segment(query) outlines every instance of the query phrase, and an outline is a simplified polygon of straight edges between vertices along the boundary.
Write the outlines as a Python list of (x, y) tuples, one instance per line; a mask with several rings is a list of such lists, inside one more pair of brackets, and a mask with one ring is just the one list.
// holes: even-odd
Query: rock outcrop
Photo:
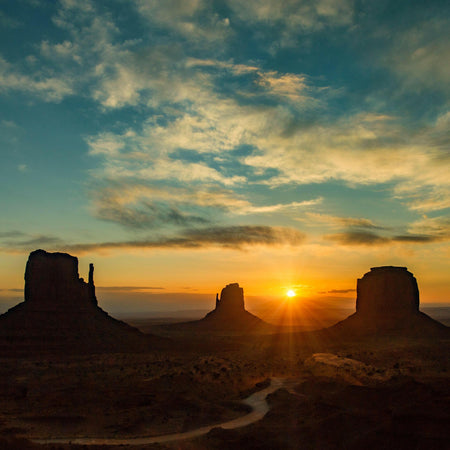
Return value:
[(25, 301), (30, 307), (36, 310), (56, 311), (85, 310), (97, 305), (93, 275), (94, 266), (90, 263), (89, 272), (89, 283), (84, 282), (78, 273), (78, 259), (68, 254), (62, 253), (48, 253), (43, 250), (36, 250), (30, 254), (25, 271)]
[(238, 283), (231, 283), (222, 289), (220, 297), (216, 293), (216, 306), (214, 310), (210, 312), (201, 320), (196, 322), (198, 323), (219, 330), (247, 330), (266, 324), (256, 316), (250, 313), (245, 309), (244, 300), (244, 292)]
[(376, 320), (383, 320), (383, 317), (387, 317), (403, 318), (408, 315), (416, 315), (419, 311), (419, 292), (417, 282), (412, 273), (408, 271), (406, 267), (383, 266), (373, 268), (360, 279), (357, 282), (357, 291), (356, 310), (359, 315)]
[(266, 332), (271, 331), (273, 326), (265, 322), (245, 309), (243, 288), (240, 287), (238, 283), (231, 283), (223, 288), (220, 295), (216, 294), (215, 305), (215, 309), (206, 314), (203, 319), (192, 321), (159, 326), (165, 332), (169, 331), (169, 335), (172, 333), (183, 332), (195, 333), (222, 334), (244, 334), (254, 332)]
[(78, 276), (78, 258), (64, 253), (49, 253), (43, 250), (37, 250), (30, 253), (25, 272), (25, 300), (0, 316), (0, 347), (5, 355), (11, 352), (54, 351), (92, 353), (106, 351), (121, 351), (148, 350), (151, 344), (159, 340), (155, 337), (147, 335), (121, 321), (114, 319), (98, 306), (95, 292), (93, 264), (90, 264), (88, 283)]
[(356, 312), (343, 321), (335, 325), (330, 329), (339, 329), (350, 332), (367, 333), (387, 332), (392, 333), (408, 333), (416, 335), (431, 333), (449, 332), (449, 328), (431, 318), (419, 310), (419, 292), (416, 278), (405, 267), (384, 266), (373, 268), (361, 278), (357, 280)]
[(244, 302), (244, 297), (243, 288), (239, 287), (239, 283), (231, 283), (221, 290), (220, 299), (216, 293), (216, 305), (215, 312), (226, 315), (233, 315), (240, 314), (245, 311)]

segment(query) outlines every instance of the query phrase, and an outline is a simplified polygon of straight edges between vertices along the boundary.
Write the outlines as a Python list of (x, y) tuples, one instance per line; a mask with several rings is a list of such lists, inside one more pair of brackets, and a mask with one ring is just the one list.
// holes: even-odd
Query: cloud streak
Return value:
[(215, 227), (200, 229), (185, 230), (181, 235), (174, 237), (165, 237), (158, 239), (146, 239), (117, 242), (107, 242), (91, 244), (79, 244), (64, 246), (67, 250), (86, 252), (86, 251), (105, 250), (125, 248), (162, 248), (185, 249), (198, 249), (212, 247), (219, 247), (240, 250), (250, 246), (259, 245), (269, 246), (284, 245), (298, 246), (304, 242), (305, 235), (297, 230), (284, 227), (254, 226), (230, 226), (228, 227)]
[(278, 246), (282, 245), (297, 246), (301, 245), (307, 237), (297, 229), (286, 227), (256, 226), (246, 225), (244, 226), (221, 226), (190, 229), (186, 229), (177, 235), (170, 237), (165, 236), (148, 239), (140, 239), (94, 243), (85, 243), (71, 244), (62, 242), (59, 238), (55, 238), (43, 236), (29, 239), (4, 242), (0, 248), (4, 251), (30, 251), (43, 246), (51, 249), (82, 253), (102, 250), (125, 249), (150, 249), (155, 248), (178, 249), (198, 249), (214, 247), (242, 250), (248, 247), (261, 245), (266, 246)]
[(310, 221), (322, 223), (331, 226), (348, 227), (360, 229), (385, 229), (382, 226), (375, 224), (372, 220), (365, 218), (343, 217), (324, 214), (319, 213), (307, 212), (306, 215)]
[(394, 243), (428, 244), (446, 241), (450, 240), (450, 234), (442, 235), (421, 235), (407, 234), (391, 236), (383, 236), (375, 233), (358, 231), (347, 231), (347, 232), (324, 235), (325, 239), (336, 242), (342, 245), (351, 246), (373, 246), (386, 245)]
[(96, 290), (100, 291), (109, 292), (138, 292), (152, 290), (162, 290), (166, 289), (162, 287), (146, 286), (96, 286)]

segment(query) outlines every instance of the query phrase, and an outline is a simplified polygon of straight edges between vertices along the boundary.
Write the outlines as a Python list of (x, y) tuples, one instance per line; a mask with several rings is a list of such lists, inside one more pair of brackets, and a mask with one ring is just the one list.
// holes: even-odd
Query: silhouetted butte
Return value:
[(405, 267), (384, 266), (373, 268), (361, 278), (357, 282), (356, 312), (352, 315), (330, 328), (330, 330), (339, 330), (352, 333), (381, 333), (385, 332), (407, 334), (426, 337), (431, 334), (449, 333), (450, 329), (444, 325), (423, 313), (419, 309), (419, 292), (416, 278)]
[(21, 351), (27, 353), (35, 351), (55, 351), (93, 353), (101, 351), (128, 351), (149, 349), (151, 342), (157, 342), (159, 338), (145, 335), (127, 324), (111, 317), (97, 305), (93, 273), (95, 268), (90, 263), (88, 284), (78, 275), (78, 259), (66, 253), (49, 253), (43, 250), (37, 250), (29, 254), (25, 272), (25, 301), (12, 308), (6, 313), (0, 316), (0, 347), (5, 354)]

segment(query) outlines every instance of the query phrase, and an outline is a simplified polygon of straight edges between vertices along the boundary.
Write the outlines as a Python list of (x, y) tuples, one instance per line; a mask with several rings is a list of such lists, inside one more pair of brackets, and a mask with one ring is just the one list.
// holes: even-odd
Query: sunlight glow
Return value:
[(295, 296), (296, 296), (296, 295), (295, 291), (291, 290), (289, 290), (286, 294), (287, 296), (291, 298)]

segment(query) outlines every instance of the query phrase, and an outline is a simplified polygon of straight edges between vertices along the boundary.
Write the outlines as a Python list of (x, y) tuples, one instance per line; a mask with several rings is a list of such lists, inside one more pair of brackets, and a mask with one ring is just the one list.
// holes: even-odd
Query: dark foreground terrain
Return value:
[[(202, 426), (222, 422), (246, 414), (249, 409), (239, 402), (271, 376), (293, 377), (293, 388), (279, 390), (269, 397), (270, 411), (261, 421), (246, 427), (232, 430), (214, 429), (203, 437), (166, 444), (155, 444), (133, 448), (193, 449), (380, 448), (444, 449), (450, 441), (449, 423), (450, 419), (450, 339), (444, 338), (367, 337), (356, 340), (318, 333), (300, 334), (287, 333), (282, 335), (244, 335), (199, 337), (186, 335), (174, 342), (173, 350), (130, 354), (118, 353), (84, 356), (47, 355), (42, 357), (4, 358), (0, 361), (0, 449), (48, 448), (59, 449), (88, 447), (66, 444), (35, 445), (31, 439), (66, 437), (129, 437), (158, 435), (189, 430)], [(111, 448), (107, 446), (94, 446), (88, 448)]]

